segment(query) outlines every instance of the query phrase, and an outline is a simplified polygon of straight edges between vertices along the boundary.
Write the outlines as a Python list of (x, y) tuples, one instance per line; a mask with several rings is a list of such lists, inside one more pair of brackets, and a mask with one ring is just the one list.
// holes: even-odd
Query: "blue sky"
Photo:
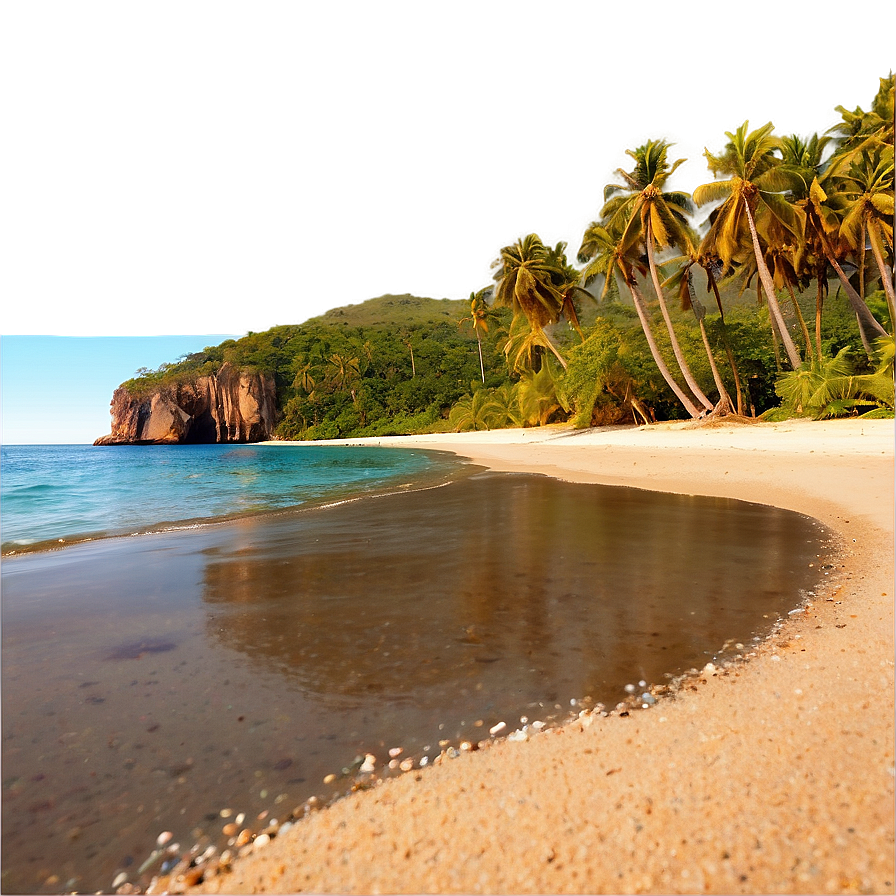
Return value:
[(7, 444), (88, 444), (110, 431), (109, 403), (116, 387), (142, 367), (155, 368), (161, 364), (221, 342), (230, 336), (212, 335), (137, 337), (78, 337), (0, 336), (0, 367), (2, 398), (2, 443)]

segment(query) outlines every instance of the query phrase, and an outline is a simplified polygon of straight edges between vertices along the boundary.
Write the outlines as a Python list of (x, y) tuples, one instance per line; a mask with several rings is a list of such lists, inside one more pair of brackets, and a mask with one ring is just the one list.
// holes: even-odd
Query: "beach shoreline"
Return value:
[(575, 431), (568, 427), (338, 441), (338, 445), (407, 446), (449, 451), (496, 471), (542, 473), (564, 479), (760, 502), (807, 514), (836, 532), (845, 547), (829, 587), (786, 621), (745, 663), (696, 676), (683, 693), (648, 710), (623, 717), (590, 716), (522, 743), (504, 740), (481, 752), (402, 776), (306, 817), (291, 831), (235, 861), (232, 872), (209, 879), (199, 889), (208, 892), (808, 892), (894, 892), (893, 583), (893, 421), (842, 421), (694, 427), (682, 424)]

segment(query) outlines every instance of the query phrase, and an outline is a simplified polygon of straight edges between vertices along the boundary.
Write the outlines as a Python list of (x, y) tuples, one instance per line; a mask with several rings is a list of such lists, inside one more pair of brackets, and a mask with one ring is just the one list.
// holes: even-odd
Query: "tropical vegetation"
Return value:
[(603, 190), (603, 201), (582, 237), (573, 265), (562, 242), (550, 247), (533, 232), (497, 250), (492, 285), (478, 285), (465, 301), (390, 295), (330, 312), (309, 321), (226, 342), (152, 371), (142, 370), (125, 386), (137, 392), (212, 372), (225, 362), (273, 374), (281, 407), (280, 436), (291, 440), (536, 425), (572, 420), (576, 426), (735, 414), (745, 417), (893, 415), (894, 298), (894, 76), (881, 80), (869, 110), (834, 107), (839, 116), (822, 134), (778, 136), (771, 121), (753, 129), (747, 121), (726, 134), (720, 150), (704, 152), (710, 177), (690, 195), (670, 183), (685, 159), (670, 160), (671, 143), (658, 137), (625, 152), (631, 161)]

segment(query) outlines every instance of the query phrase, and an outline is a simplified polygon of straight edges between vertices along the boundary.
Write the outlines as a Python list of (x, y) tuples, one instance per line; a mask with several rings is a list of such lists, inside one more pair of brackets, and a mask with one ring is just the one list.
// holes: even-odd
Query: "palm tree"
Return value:
[[(720, 414), (730, 412), (733, 408), (730, 397), (719, 372), (709, 341), (704, 322), (707, 311), (695, 294), (692, 279), (692, 267), (700, 263), (690, 242), (688, 248), (688, 256), (670, 260), (669, 265), (680, 263), (678, 270), (664, 282), (663, 286), (677, 286), (682, 310), (691, 310), (697, 321), (713, 377), (720, 399), (716, 409)], [(725, 334), (725, 343), (731, 368), (734, 376), (737, 396), (737, 413), (743, 417), (743, 408), (738, 370)], [(717, 288), (712, 280), (720, 310), (721, 323), (724, 331), (724, 316)], [(707, 278), (712, 278), (711, 271), (707, 269)]]
[(566, 281), (566, 274), (560, 267), (555, 253), (545, 246), (536, 234), (529, 234), (512, 245), (502, 248), (499, 257), (491, 266), (496, 269), (494, 276), (496, 284), (494, 305), (511, 308), (515, 317), (523, 315), (536, 339), (556, 356), (565, 370), (568, 364), (543, 329), (557, 322), (568, 310), (567, 294), (563, 287)]
[(833, 176), (850, 164), (862, 153), (883, 145), (894, 145), (894, 85), (896, 85), (896, 76), (891, 72), (887, 78), (881, 78), (879, 90), (872, 103), (871, 112), (865, 112), (860, 106), (851, 112), (841, 106), (834, 107), (841, 113), (842, 121), (828, 130), (840, 143), (830, 161), (827, 174)]
[(755, 262), (773, 321), (777, 328), (792, 368), (799, 369), (802, 361), (788, 330), (778, 303), (772, 278), (764, 259), (755, 219), (762, 218), (766, 227), (773, 223), (789, 232), (797, 240), (802, 240), (804, 217), (801, 210), (787, 202), (783, 194), (798, 179), (798, 175), (780, 165), (781, 159), (775, 155), (782, 141), (772, 135), (773, 126), (770, 122), (760, 128), (748, 133), (748, 122), (744, 122), (735, 133), (725, 132), (729, 140), (720, 156), (704, 151), (713, 175), (727, 175), (727, 179), (714, 181), (696, 188), (692, 197), (698, 206), (717, 200), (725, 200), (715, 212), (711, 227), (704, 241), (704, 251), (718, 255), (726, 266), (743, 259), (745, 246), (752, 244)]
[[(868, 348), (873, 339), (888, 335), (886, 331), (874, 317), (864, 300), (850, 282), (839, 261), (849, 248), (841, 231), (841, 223), (835, 206), (816, 177), (812, 182), (804, 205), (808, 232), (817, 245), (817, 254), (824, 257), (837, 274), (856, 316), (863, 341)], [(832, 179), (828, 189), (836, 189), (837, 181)]]
[(652, 357), (664, 380), (691, 416), (697, 418), (701, 413), (689, 396), (685, 393), (672, 376), (658, 348), (646, 310), (645, 304), (636, 280), (631, 260), (626, 255), (620, 237), (615, 237), (600, 222), (592, 222), (586, 230), (578, 255), (578, 260), (587, 266), (583, 269), (581, 282), (586, 287), (603, 274), (605, 278), (604, 293), (608, 288), (608, 284), (615, 279), (617, 271), (629, 290)]
[[(860, 153), (850, 150), (844, 155), (841, 149), (825, 175), (821, 173), (823, 152), (829, 141), (827, 137), (815, 137), (805, 143), (797, 137), (786, 137), (781, 144), (781, 166), (797, 174), (800, 180), (794, 180), (796, 203), (806, 214), (805, 240), (790, 259), (796, 278), (807, 285), (814, 276), (817, 288), (815, 307), (815, 336), (816, 360), (822, 361), (821, 338), (821, 315), (827, 290), (828, 264), (833, 267), (845, 290), (854, 311), (864, 347), (871, 357), (871, 340), (884, 332), (865, 303), (865, 238), (863, 232), (857, 246), (846, 240), (841, 232), (840, 222), (852, 200), (843, 194), (845, 180), (835, 173), (850, 159), (860, 157)], [(857, 258), (860, 288), (856, 291), (839, 262), (851, 251)], [(793, 279), (788, 278), (787, 285), (792, 294)]]
[(489, 323), (496, 317), (494, 310), (488, 305), (487, 298), (493, 294), (493, 289), (489, 286), (474, 293), (470, 293), (470, 315), (463, 318), (458, 322), (459, 326), (470, 321), (477, 338), (482, 383), (485, 383), (484, 365), (482, 352), (481, 335), (488, 332)]
[(454, 405), (449, 415), (449, 421), (456, 432), (472, 429), (476, 431), (489, 429), (496, 416), (500, 415), (502, 409), (499, 403), (494, 400), (488, 389), (478, 388), (470, 395), (463, 396)]
[(638, 250), (642, 243), (646, 249), (650, 274), (677, 363), (688, 386), (701, 404), (709, 411), (714, 407), (696, 381), (684, 357), (675, 333), (658, 274), (654, 249), (673, 245), (684, 246), (687, 241), (686, 230), (688, 226), (686, 216), (693, 210), (689, 194), (682, 192), (664, 192), (663, 188), (671, 175), (685, 160), (680, 158), (670, 166), (667, 160), (669, 142), (649, 140), (645, 145), (625, 152), (637, 163), (633, 171), (616, 170), (625, 183), (608, 185), (604, 190), (605, 203), (599, 215), (609, 231), (620, 230), (623, 251), (630, 253)]
[(531, 373), (520, 380), (516, 390), (521, 415), (524, 425), (546, 425), (560, 411), (568, 412), (568, 407), (563, 398), (558, 392), (556, 376), (549, 361), (541, 366), (540, 371)]
[(863, 255), (867, 235), (887, 298), (891, 321), (896, 321), (896, 301), (892, 279), (892, 272), (884, 257), (884, 251), (892, 252), (894, 204), (894, 151), (891, 145), (864, 152), (852, 163), (844, 176), (837, 178), (838, 193), (831, 198), (833, 205), (843, 212), (840, 232), (849, 246)]
[(329, 383), (338, 391), (350, 391), (354, 400), (355, 397), (354, 384), (360, 376), (360, 363), (358, 358), (334, 352), (327, 361), (327, 374)]

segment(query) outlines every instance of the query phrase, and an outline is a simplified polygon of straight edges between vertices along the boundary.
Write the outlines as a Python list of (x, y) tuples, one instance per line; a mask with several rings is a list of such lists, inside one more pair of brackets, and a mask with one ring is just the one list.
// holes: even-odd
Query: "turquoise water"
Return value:
[(103, 536), (135, 533), (330, 501), (391, 488), (423, 477), (437, 468), (432, 454), (414, 450), (353, 447), (229, 445), (96, 447), (83, 445), (3, 446), (0, 458), (0, 528), (3, 554)]

